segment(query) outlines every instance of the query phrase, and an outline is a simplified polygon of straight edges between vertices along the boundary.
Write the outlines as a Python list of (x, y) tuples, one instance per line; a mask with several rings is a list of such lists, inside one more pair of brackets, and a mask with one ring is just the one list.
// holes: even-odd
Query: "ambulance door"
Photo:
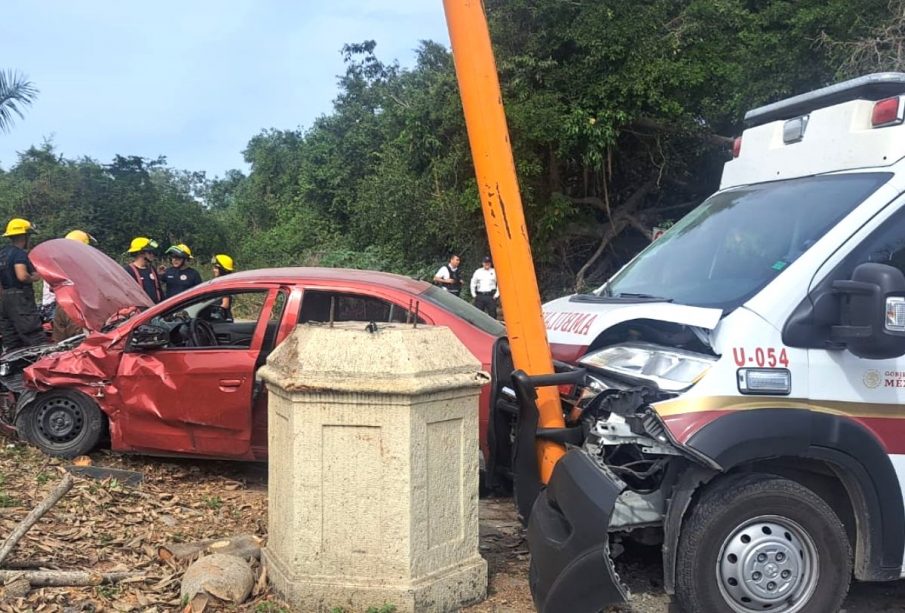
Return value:
[[(884, 444), (890, 454), (905, 454), (905, 357), (885, 359), (861, 359), (845, 348), (809, 349), (810, 404), (817, 410), (849, 416), (870, 429)], [(900, 199), (878, 214), (876, 218), (856, 232), (848, 244), (856, 245), (851, 250), (841, 249), (838, 256), (829, 260), (815, 278), (815, 284), (811, 291), (811, 296), (830, 292), (834, 281), (850, 279), (854, 268), (863, 263), (871, 262), (892, 265), (905, 273), (905, 201)], [(824, 338), (828, 337), (831, 321), (815, 327)], [(823, 310), (825, 319), (838, 318), (838, 312)], [(828, 304), (837, 304), (837, 298)]]

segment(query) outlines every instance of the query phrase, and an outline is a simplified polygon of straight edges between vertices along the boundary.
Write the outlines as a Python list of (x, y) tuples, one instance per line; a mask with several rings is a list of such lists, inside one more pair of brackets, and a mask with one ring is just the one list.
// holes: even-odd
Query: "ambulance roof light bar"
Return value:
[(867, 75), (786, 99), (748, 111), (745, 116), (746, 127), (753, 127), (775, 121), (789, 119), (807, 114), (817, 109), (854, 100), (867, 100), (876, 101), (905, 93), (905, 73), (887, 72)]

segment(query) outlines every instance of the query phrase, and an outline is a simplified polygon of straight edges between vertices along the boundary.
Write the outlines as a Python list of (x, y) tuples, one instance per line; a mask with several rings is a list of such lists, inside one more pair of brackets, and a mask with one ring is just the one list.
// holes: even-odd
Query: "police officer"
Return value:
[(157, 303), (163, 299), (163, 295), (158, 277), (153, 266), (158, 246), (157, 242), (146, 237), (137, 237), (132, 240), (127, 253), (133, 258), (132, 262), (124, 266), (125, 271), (131, 275), (144, 290), (153, 302)]
[[(226, 254), (215, 254), (211, 261), (213, 277), (217, 278), (225, 275), (234, 272), (235, 268), (235, 263), (232, 257)], [(234, 321), (231, 310), (232, 300), (232, 296), (224, 296), (220, 305), (224, 312), (224, 317), (226, 321)]]
[(482, 267), (476, 270), (473, 275), (471, 280), (470, 287), (471, 293), (474, 297), (474, 306), (495, 318), (497, 314), (497, 309), (496, 300), (499, 296), (499, 292), (496, 275), (490, 256), (485, 256), (482, 263)]
[(193, 259), (191, 250), (186, 244), (177, 244), (167, 249), (166, 254), (170, 256), (171, 266), (165, 269), (161, 277), (165, 290), (165, 298), (168, 298), (200, 284), (202, 280), (200, 273), (188, 265), (189, 261)]
[(32, 283), (40, 279), (28, 257), (29, 236), (36, 231), (29, 221), (21, 218), (14, 218), (7, 225), (4, 236), (9, 238), (9, 244), (0, 249), (0, 316), (0, 329), (4, 351), (20, 348), (43, 344), (47, 341), (37, 309)]
[(463, 284), (459, 267), (460, 261), (460, 257), (454, 254), (450, 258), (448, 264), (442, 265), (433, 278), (434, 283), (442, 287), (455, 296), (459, 296)]

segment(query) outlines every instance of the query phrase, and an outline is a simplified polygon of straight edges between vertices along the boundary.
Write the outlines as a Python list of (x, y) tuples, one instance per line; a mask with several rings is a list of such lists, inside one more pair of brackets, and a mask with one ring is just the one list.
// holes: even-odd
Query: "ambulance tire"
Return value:
[(810, 490), (794, 481), (767, 474), (749, 474), (722, 478), (705, 489), (682, 527), (678, 544), (676, 597), (688, 613), (749, 613), (754, 611), (784, 613), (830, 613), (839, 611), (849, 588), (852, 572), (852, 549), (843, 524), (825, 501)]
[(39, 394), (34, 401), (24, 408), (16, 418), (16, 427), (20, 437), (49, 455), (68, 459), (87, 454), (97, 446), (105, 431), (106, 419), (97, 404), (89, 397), (77, 391), (62, 389)]

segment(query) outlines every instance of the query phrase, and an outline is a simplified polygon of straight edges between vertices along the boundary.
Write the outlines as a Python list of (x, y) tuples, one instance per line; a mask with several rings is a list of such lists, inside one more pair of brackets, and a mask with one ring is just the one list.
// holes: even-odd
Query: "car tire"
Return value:
[(55, 390), (38, 395), (16, 418), (16, 426), (21, 438), (39, 448), (49, 455), (64, 458), (71, 458), (89, 453), (96, 447), (104, 433), (106, 420), (98, 405), (89, 397), (74, 390)]
[(773, 475), (749, 474), (721, 479), (704, 490), (683, 526), (678, 544), (676, 595), (685, 611), (697, 613), (751, 613), (755, 611), (779, 613), (829, 613), (839, 611), (848, 590), (852, 573), (852, 549), (843, 524), (823, 499), (799, 483)]

